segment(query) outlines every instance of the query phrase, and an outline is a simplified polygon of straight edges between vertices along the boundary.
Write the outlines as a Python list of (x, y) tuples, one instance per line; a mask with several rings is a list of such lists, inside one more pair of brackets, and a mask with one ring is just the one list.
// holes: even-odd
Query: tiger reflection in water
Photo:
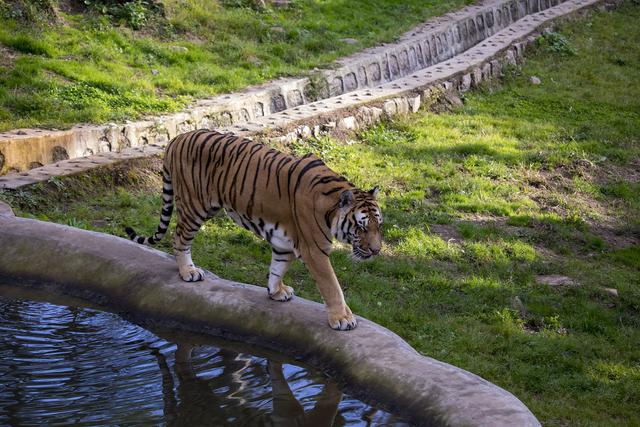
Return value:
[[(298, 426), (323, 426), (344, 425), (345, 420), (337, 411), (343, 395), (337, 385), (329, 380), (323, 380), (323, 391), (317, 395), (315, 406), (307, 412), (295, 397), (284, 375), (282, 363), (268, 360), (266, 367), (271, 380), (272, 402), (271, 414), (259, 404), (250, 405), (249, 399), (263, 400), (268, 396), (262, 395), (253, 396), (249, 393), (253, 387), (260, 393), (264, 393), (264, 387), (242, 378), (247, 370), (265, 369), (263, 365), (256, 365), (252, 358), (243, 356), (230, 350), (220, 349), (216, 355), (223, 359), (216, 364), (223, 366), (223, 372), (213, 378), (198, 377), (192, 365), (194, 344), (178, 344), (175, 354), (175, 363), (174, 368), (178, 383), (176, 388), (173, 375), (164, 355), (158, 351), (154, 351), (162, 374), (165, 419), (169, 426), (219, 426), (237, 424), (239, 416), (244, 419), (244, 425), (268, 425), (281, 427)], [(174, 387), (178, 395), (174, 394)]]

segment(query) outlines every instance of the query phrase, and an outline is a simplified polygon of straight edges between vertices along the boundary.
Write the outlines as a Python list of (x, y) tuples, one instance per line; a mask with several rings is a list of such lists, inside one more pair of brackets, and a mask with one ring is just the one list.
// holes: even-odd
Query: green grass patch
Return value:
[[(297, 155), (312, 151), (324, 157), (331, 166), (363, 189), (381, 185), (380, 203), (385, 217), (383, 254), (370, 262), (353, 264), (346, 248), (338, 248), (330, 257), (352, 310), (395, 331), (422, 353), (469, 370), (509, 390), (525, 402), (544, 425), (639, 425), (640, 408), (640, 235), (637, 170), (640, 153), (640, 87), (637, 72), (640, 67), (640, 7), (629, 2), (616, 12), (592, 14), (586, 21), (564, 25), (558, 32), (575, 53), (569, 54), (541, 43), (521, 70), (508, 75), (502, 86), (490, 86), (466, 95), (464, 108), (450, 114), (420, 113), (395, 122), (378, 125), (361, 133), (358, 144), (346, 145), (329, 138), (291, 145)], [(20, 214), (123, 236), (125, 224), (150, 234), (156, 227), (161, 203), (157, 158), (150, 174), (138, 165), (133, 169), (48, 182), (29, 190), (3, 193)], [(270, 255), (269, 246), (222, 216), (208, 222), (196, 238), (193, 251), (196, 263), (231, 280), (265, 285)], [(300, 296), (318, 301), (320, 297), (303, 265), (295, 262), (286, 280)], [(550, 274), (567, 275), (581, 286), (552, 288), (536, 284), (535, 277)], [(540, 77), (542, 85), (529, 84), (531, 74)], [(164, 240), (159, 248), (170, 252), (170, 239)], [(612, 297), (603, 288), (616, 288), (620, 296)]]

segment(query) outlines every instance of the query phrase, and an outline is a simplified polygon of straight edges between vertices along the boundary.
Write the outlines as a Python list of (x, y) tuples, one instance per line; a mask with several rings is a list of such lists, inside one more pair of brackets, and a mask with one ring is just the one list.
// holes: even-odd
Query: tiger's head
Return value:
[(383, 221), (381, 213), (376, 201), (376, 197), (379, 192), (378, 186), (368, 192), (355, 189), (342, 191), (338, 204), (339, 214), (334, 235), (340, 242), (352, 244), (352, 253), (355, 259), (364, 260), (380, 253), (382, 241), (381, 226)]

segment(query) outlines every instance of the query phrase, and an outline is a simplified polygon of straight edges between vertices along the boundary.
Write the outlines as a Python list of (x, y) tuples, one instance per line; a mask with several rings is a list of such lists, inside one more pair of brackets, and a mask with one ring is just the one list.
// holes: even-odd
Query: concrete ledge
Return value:
[(336, 332), (327, 327), (323, 305), (298, 298), (285, 304), (268, 300), (265, 288), (223, 280), (209, 273), (204, 281), (195, 284), (182, 282), (178, 277), (174, 259), (167, 254), (112, 236), (39, 221), (0, 215), (0, 276), (21, 279), (24, 284), (35, 281), (51, 284), (54, 288), (128, 314), (141, 323), (160, 323), (183, 329), (249, 342), (295, 357), (337, 375), (361, 398), (378, 402), (420, 425), (467, 426), (539, 426), (538, 422), (531, 412), (512, 394), (466, 371), (419, 354), (400, 338), (385, 328), (360, 317), (358, 329), (348, 332)]
[(14, 214), (10, 206), (2, 202), (0, 202), (0, 217), (12, 217), (15, 215)]

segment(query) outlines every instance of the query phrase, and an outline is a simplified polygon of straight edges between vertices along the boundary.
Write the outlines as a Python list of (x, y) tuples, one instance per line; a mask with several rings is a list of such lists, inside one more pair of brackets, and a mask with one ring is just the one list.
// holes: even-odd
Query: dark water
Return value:
[(337, 385), (320, 374), (276, 356), (261, 357), (200, 337), (159, 333), (163, 338), (111, 313), (65, 304), (34, 301), (0, 286), (0, 425), (181, 425), (185, 426), (258, 425), (281, 426), (405, 425), (399, 418), (344, 394)]

